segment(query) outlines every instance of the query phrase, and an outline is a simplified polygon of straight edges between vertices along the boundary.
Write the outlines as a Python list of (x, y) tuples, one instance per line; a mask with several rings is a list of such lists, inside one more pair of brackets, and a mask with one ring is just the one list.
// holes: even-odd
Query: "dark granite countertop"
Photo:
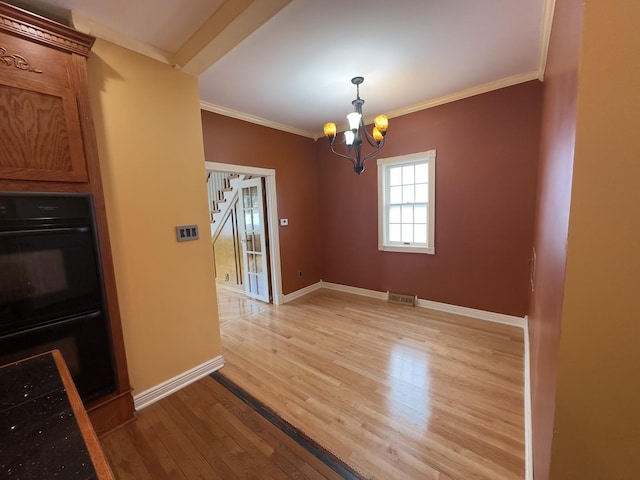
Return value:
[(49, 353), (0, 368), (0, 478), (10, 480), (81, 479), (94, 479), (98, 478), (52, 353)]

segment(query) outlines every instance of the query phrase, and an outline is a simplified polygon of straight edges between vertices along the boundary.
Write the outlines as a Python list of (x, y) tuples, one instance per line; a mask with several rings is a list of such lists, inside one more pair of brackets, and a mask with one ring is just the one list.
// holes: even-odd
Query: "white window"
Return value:
[(378, 192), (379, 230), (378, 249), (385, 251), (434, 254), (435, 222), (435, 168), (436, 150), (378, 160)]

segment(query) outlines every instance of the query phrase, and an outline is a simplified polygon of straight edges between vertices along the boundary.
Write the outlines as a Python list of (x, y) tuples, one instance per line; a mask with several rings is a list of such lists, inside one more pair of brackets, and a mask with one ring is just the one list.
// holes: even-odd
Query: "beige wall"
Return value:
[[(91, 99), (97, 133), (107, 209), (129, 370), (135, 395), (221, 354), (212, 252), (208, 234), (209, 230), (202, 136), (197, 80), (171, 67), (98, 39), (88, 62)], [(174, 226), (182, 224), (199, 224), (203, 239), (177, 244)]]
[(578, 111), (563, 317), (559, 356), (554, 434), (551, 463), (551, 479), (637, 479), (640, 471), (640, 334), (640, 202), (640, 39), (638, 27), (640, 20), (640, 3), (636, 0), (608, 0), (585, 2), (581, 61), (578, 95)]

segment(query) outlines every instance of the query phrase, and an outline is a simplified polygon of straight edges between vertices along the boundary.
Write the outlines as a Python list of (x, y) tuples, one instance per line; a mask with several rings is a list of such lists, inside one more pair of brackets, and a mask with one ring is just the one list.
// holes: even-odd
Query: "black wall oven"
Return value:
[(62, 352), (81, 397), (86, 401), (115, 390), (115, 377), (107, 316), (91, 197), (83, 194), (32, 194), (0, 193), (0, 363), (5, 363), (56, 348)]

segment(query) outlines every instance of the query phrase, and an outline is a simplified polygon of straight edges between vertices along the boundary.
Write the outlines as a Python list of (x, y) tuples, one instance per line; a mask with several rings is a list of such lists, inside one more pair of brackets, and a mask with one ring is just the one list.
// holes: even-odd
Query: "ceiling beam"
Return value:
[(218, 9), (179, 50), (174, 57), (175, 66), (185, 72), (195, 76), (199, 76), (212, 65), (291, 2), (291, 0), (226, 0)]

